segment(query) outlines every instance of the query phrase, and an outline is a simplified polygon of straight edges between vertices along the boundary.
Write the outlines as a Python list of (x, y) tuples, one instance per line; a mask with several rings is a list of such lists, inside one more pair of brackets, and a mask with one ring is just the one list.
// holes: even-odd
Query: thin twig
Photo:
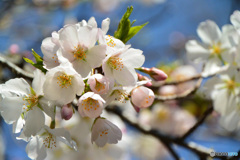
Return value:
[(9, 68), (13, 70), (12, 71), (18, 75), (28, 79), (33, 79), (33, 74), (25, 71), (13, 63), (9, 61), (5, 58), (4, 57), (4, 56), (0, 54), (0, 63), (4, 66)]
[(200, 74), (197, 74), (197, 75), (190, 77), (180, 80), (170, 81), (163, 81), (165, 82), (159, 81), (152, 81), (152, 86), (155, 87), (160, 87), (166, 85), (174, 85), (190, 81), (199, 79), (202, 78), (206, 78), (204, 77)]
[(152, 81), (152, 87), (156, 87), (154, 88), (160, 87), (166, 85), (175, 85), (186, 82), (199, 79), (203, 78), (207, 78), (217, 75), (217, 74), (227, 70), (228, 66), (225, 66), (223, 67), (216, 72), (206, 75), (202, 74), (204, 73), (197, 74), (194, 76), (179, 80), (169, 81), (171, 82), (167, 81)]
[(163, 96), (155, 95), (155, 99), (160, 101), (173, 100), (184, 98), (192, 94), (200, 87), (202, 80), (202, 78), (200, 78), (197, 83), (196, 83), (194, 87), (191, 88), (180, 94), (178, 94), (167, 96)]
[[(112, 113), (116, 114), (126, 123), (132, 126), (142, 133), (149, 135), (150, 135), (156, 138), (162, 142), (164, 143), (162, 144), (168, 144), (168, 146), (173, 143), (179, 145), (192, 151), (198, 155), (202, 157), (206, 157), (209, 156), (211, 150), (199, 150), (200, 146), (195, 145), (189, 145), (183, 141), (180, 141), (179, 139), (171, 137), (169, 135), (167, 136), (163, 134), (159, 131), (154, 129), (145, 129), (138, 124), (134, 122), (133, 122), (123, 115), (121, 110), (120, 110), (118, 106), (113, 106), (111, 107), (107, 107), (106, 110)], [(171, 150), (169, 148), (169, 151), (173, 154)]]
[(187, 132), (179, 139), (183, 141), (184, 140), (191, 134), (202, 124), (203, 124), (203, 123), (208, 116), (209, 115), (212, 113), (213, 109), (213, 107), (209, 107), (204, 113), (203, 115), (192, 128), (187, 131), (189, 132)]

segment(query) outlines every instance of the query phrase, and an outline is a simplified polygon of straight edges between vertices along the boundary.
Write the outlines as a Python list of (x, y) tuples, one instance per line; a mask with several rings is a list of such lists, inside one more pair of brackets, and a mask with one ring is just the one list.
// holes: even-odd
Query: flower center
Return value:
[(50, 133), (48, 133), (48, 135), (44, 140), (43, 138), (43, 143), (46, 148), (50, 148), (53, 149), (51, 148), (56, 147), (56, 140), (54, 136)]
[(97, 110), (98, 107), (99, 109), (99, 102), (98, 101), (93, 99), (89, 97), (90, 98), (88, 98), (84, 100), (83, 100), (81, 105), (85, 107), (83, 108), (88, 111), (93, 110)]
[(72, 85), (72, 76), (68, 75), (64, 73), (61, 74), (61, 75), (57, 77), (58, 81), (56, 82), (58, 83), (60, 87), (65, 88), (63, 87), (67, 88), (69, 88), (67, 87)]
[(107, 39), (106, 37), (107, 45), (110, 47), (115, 47), (116, 45), (116, 44), (110, 35), (108, 35)]
[(236, 86), (236, 85), (235, 81), (231, 80), (227, 81), (226, 84), (227, 88), (231, 91), (233, 91)]
[(165, 109), (160, 109), (162, 110), (158, 111), (157, 116), (158, 120), (162, 121), (167, 119), (167, 118), (169, 115), (168, 111)]
[(116, 90), (112, 93), (115, 95), (115, 100), (121, 102), (122, 103), (126, 103), (126, 100), (128, 100), (128, 96), (127, 92), (126, 92), (123, 90)]
[[(32, 107), (38, 104), (38, 96), (37, 96), (34, 94), (29, 94), (29, 95), (24, 97), (23, 100), (26, 101), (28, 105), (27, 104), (27, 108), (23, 107), (24, 110), (29, 111), (31, 108), (32, 110)], [(26, 105), (25, 103), (24, 105)]]
[(222, 51), (220, 43), (217, 44), (212, 46), (211, 49), (211, 53), (216, 55), (220, 55)]
[(74, 47), (75, 49), (73, 52), (74, 57), (77, 59), (82, 60), (86, 60), (86, 52), (87, 52), (85, 47), (83, 47), (79, 45), (76, 47)]
[(96, 80), (95, 78), (96, 82), (95, 88), (98, 92), (105, 89), (105, 85), (103, 84), (98, 81), (97, 82), (97, 78)]
[(113, 69), (118, 70), (120, 70), (121, 71), (123, 67), (123, 65), (122, 58), (116, 57), (110, 57), (108, 61), (109, 66)]
[(108, 129), (105, 130), (101, 132), (100, 133), (100, 137), (101, 137), (108, 134)]

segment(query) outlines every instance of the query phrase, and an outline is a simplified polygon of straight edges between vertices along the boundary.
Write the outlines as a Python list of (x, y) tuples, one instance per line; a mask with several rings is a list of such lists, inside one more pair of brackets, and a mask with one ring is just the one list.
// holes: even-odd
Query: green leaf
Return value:
[(128, 33), (128, 35), (125, 40), (127, 42), (129, 40), (139, 32), (144, 26), (148, 24), (148, 22), (147, 22), (143, 24), (138, 26), (131, 27)]
[(37, 63), (42, 63), (43, 61), (43, 60), (32, 48), (32, 53), (35, 58), (35, 59)]
[(36, 61), (36, 63), (35, 63), (31, 60), (27, 58), (23, 57), (23, 58), (26, 62), (31, 64), (36, 68), (40, 69), (43, 73), (46, 73), (47, 71), (43, 66), (43, 60), (41, 56), (39, 56), (32, 48), (32, 53)]
[(133, 10), (133, 9), (132, 5), (131, 7), (128, 7), (127, 10), (120, 21), (118, 27), (117, 31), (115, 31), (114, 36), (115, 38), (119, 39), (124, 43), (126, 43), (128, 41), (140, 31), (144, 26), (148, 24), (148, 22), (145, 23), (141, 25), (132, 27), (133, 25), (136, 21), (137, 20), (133, 20), (132, 23), (129, 18)]
[(34, 62), (31, 60), (27, 58), (23, 57), (23, 58), (26, 62), (31, 64), (34, 65)]
[[(132, 5), (131, 7), (128, 7), (127, 10), (120, 21), (118, 27), (117, 31), (115, 31), (114, 36), (114, 37), (123, 41), (125, 38), (126, 40), (126, 36), (127, 36), (131, 26), (131, 22), (130, 22), (129, 18), (133, 10), (133, 9)], [(125, 41), (124, 43), (126, 43)]]

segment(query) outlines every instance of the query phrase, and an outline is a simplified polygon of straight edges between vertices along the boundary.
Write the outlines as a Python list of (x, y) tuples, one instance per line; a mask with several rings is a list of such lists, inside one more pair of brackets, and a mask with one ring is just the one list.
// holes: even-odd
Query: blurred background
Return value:
[[(136, 19), (135, 25), (139, 25), (144, 23), (149, 22), (141, 31), (128, 42), (133, 48), (142, 49), (146, 58), (144, 67), (151, 67), (156, 66), (164, 70), (169, 76), (169, 80), (178, 80), (182, 78), (195, 75), (201, 71), (201, 67), (192, 64), (187, 58), (185, 52), (185, 43), (191, 39), (198, 39), (196, 32), (199, 23), (208, 19), (215, 21), (220, 27), (231, 22), (229, 19), (234, 10), (240, 9), (240, 1), (235, 0), (141, 0), (0, 0), (0, 53), (4, 55), (30, 72), (33, 68), (23, 63), (22, 56), (32, 58), (31, 53), (32, 48), (40, 55), (42, 55), (40, 47), (43, 39), (50, 36), (53, 31), (57, 31), (65, 25), (75, 23), (94, 16), (100, 28), (102, 20), (108, 17), (111, 19), (110, 27), (108, 34), (113, 35), (122, 16), (125, 12), (128, 6), (133, 6), (134, 10), (130, 17), (131, 21)], [(165, 133), (175, 136), (179, 136), (185, 133), (195, 123), (198, 118), (211, 103), (198, 94), (196, 96), (178, 101), (173, 101), (162, 103), (155, 103), (151, 109), (141, 111), (136, 119), (143, 125), (148, 125)], [(80, 156), (84, 159), (126, 159), (143, 160), (147, 159), (151, 160), (169, 160), (173, 159), (160, 142), (152, 137), (145, 136), (138, 133), (128, 126), (126, 126), (116, 117), (111, 117), (121, 125), (124, 132), (123, 141), (116, 145), (110, 145), (103, 149), (93, 148), (97, 156), (90, 158), (86, 151), (91, 149), (84, 147), (82, 151), (70, 154), (75, 158)], [(196, 143), (208, 148), (212, 148), (219, 152), (237, 152), (240, 148), (240, 132), (229, 133), (218, 125), (218, 114), (213, 112), (206, 122), (195, 133), (188, 137), (187, 141)], [(17, 135), (12, 135), (11, 126), (7, 125), (1, 119), (0, 138), (0, 159), (9, 160), (26, 160), (28, 158), (25, 152), (25, 142), (15, 140)], [(169, 95), (179, 93), (195, 84), (195, 81), (177, 86), (167, 86), (156, 91), (161, 95)], [(178, 146), (174, 146), (178, 154), (185, 159), (189, 159), (193, 160), (198, 159), (192, 152)], [(1, 83), (13, 77), (8, 70), (3, 70), (0, 68)], [(49, 159), (56, 159), (56, 155), (61, 155), (62, 150), (53, 152)], [(74, 123), (81, 121), (81, 124), (86, 123), (77, 116)], [(134, 111), (130, 110), (129, 114), (135, 115)], [(64, 160), (64, 157), (69, 159), (69, 156), (62, 156)]]

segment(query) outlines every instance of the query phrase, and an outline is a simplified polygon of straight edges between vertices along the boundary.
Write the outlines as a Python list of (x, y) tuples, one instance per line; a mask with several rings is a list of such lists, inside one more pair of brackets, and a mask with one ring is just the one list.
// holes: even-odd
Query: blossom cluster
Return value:
[(204, 77), (212, 76), (204, 85), (203, 92), (213, 100), (213, 104), (214, 108), (221, 116), (220, 122), (225, 129), (231, 131), (239, 129), (240, 125), (240, 98), (239, 100), (240, 92), (240, 75), (239, 71), (240, 45), (240, 11), (235, 11), (230, 18), (231, 24), (224, 25), (221, 30), (214, 21), (208, 20), (201, 23), (198, 27), (197, 31), (198, 35), (202, 41), (191, 40), (187, 42), (186, 47), (189, 58), (195, 61), (204, 63), (202, 75)]
[[(55, 128), (55, 117), (59, 107), (62, 119), (69, 120), (77, 108), (80, 117), (86, 117), (94, 119), (91, 129), (91, 142), (102, 148), (106, 143), (115, 144), (122, 138), (122, 132), (116, 125), (101, 116), (103, 109), (113, 101), (123, 102), (130, 100), (135, 110), (148, 107), (153, 103), (155, 97), (152, 90), (143, 85), (152, 85), (149, 79), (137, 73), (135, 69), (141, 67), (145, 60), (142, 50), (131, 48), (131, 45), (126, 45), (120, 40), (107, 34), (110, 22), (109, 18), (102, 21), (101, 28), (98, 28), (95, 19), (91, 17), (88, 22), (84, 20), (76, 24), (71, 25), (67, 25), (58, 31), (54, 31), (51, 36), (42, 41), (41, 49), (43, 54), (43, 70), (35, 69), (34, 76), (31, 87), (27, 81), (22, 78), (11, 79), (4, 84), (0, 84), (0, 112), (4, 120), (9, 124), (13, 124), (13, 133), (21, 133), (18, 138), (28, 142), (26, 149), (28, 156), (33, 159), (44, 159), (47, 155), (47, 149), (53, 149), (57, 147), (59, 141), (63, 142), (75, 150), (77, 149), (76, 143), (72, 139), (70, 134), (65, 128)], [(166, 74), (155, 68), (149, 69), (142, 69), (152, 74), (156, 79), (163, 80), (167, 78)], [(49, 125), (45, 123), (47, 117), (50, 117), (52, 121)], [(75, 109), (72, 105), (75, 101), (77, 105)]]

